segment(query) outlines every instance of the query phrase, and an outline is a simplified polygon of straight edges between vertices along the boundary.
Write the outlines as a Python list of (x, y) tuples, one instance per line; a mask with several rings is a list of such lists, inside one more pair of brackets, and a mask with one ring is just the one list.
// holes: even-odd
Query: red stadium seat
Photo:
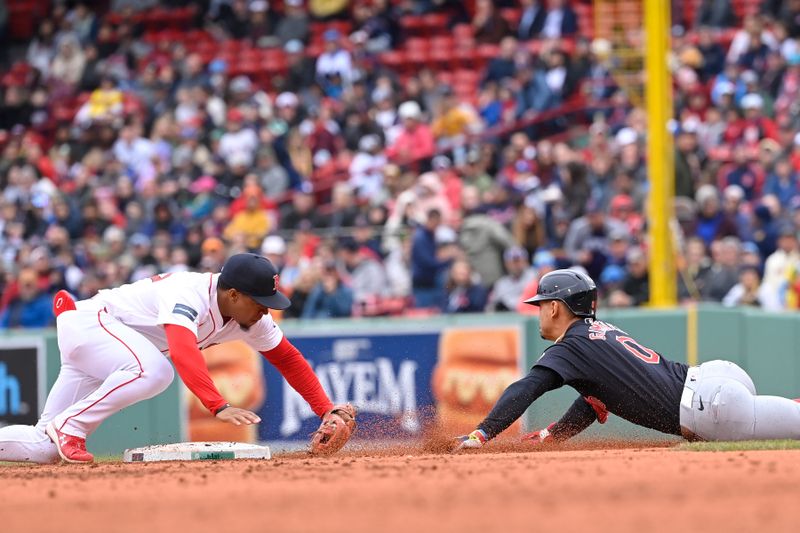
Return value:
[(400, 26), (405, 36), (410, 37), (421, 35), (425, 24), (423, 17), (419, 16), (405, 16), (400, 18)]
[(16, 4), (8, 6), (8, 28), (9, 36), (12, 40), (21, 41), (31, 39), (34, 35), (36, 20), (36, 10), (35, 6), (28, 4)]
[(446, 34), (448, 30), (447, 26), (449, 17), (444, 13), (432, 13), (422, 16), (422, 28), (426, 35), (442, 35)]
[(453, 29), (453, 35), (455, 39), (459, 44), (467, 40), (474, 42), (474, 30), (470, 24), (457, 24)]

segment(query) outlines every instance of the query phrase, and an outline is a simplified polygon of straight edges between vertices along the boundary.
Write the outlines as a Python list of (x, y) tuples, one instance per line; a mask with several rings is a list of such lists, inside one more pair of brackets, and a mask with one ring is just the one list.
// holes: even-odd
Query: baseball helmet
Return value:
[(529, 304), (538, 306), (541, 301), (559, 300), (564, 303), (575, 316), (594, 318), (597, 304), (597, 290), (595, 282), (587, 275), (577, 271), (566, 269), (559, 269), (551, 272), (542, 277), (539, 283), (536, 295), (524, 302)]

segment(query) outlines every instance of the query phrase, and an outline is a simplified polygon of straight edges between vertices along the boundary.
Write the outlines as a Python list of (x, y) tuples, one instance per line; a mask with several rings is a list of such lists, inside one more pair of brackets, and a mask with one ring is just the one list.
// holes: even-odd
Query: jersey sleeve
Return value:
[(159, 287), (157, 325), (164, 325), (170, 324), (184, 327), (197, 336), (198, 332), (198, 324), (204, 320), (209, 311), (209, 301), (191, 287), (182, 288), (164, 284), (163, 289)]
[(485, 419), (477, 426), (482, 430), (492, 439), (515, 422), (535, 400), (545, 393), (560, 387), (563, 383), (559, 375), (551, 370), (544, 367), (534, 366), (527, 375), (510, 385), (503, 393)]
[(573, 403), (561, 419), (550, 428), (550, 432), (557, 441), (565, 441), (575, 436), (583, 431), (591, 425), (597, 418), (596, 412), (583, 396), (579, 396)]
[(261, 352), (267, 352), (273, 349), (279, 345), (284, 336), (282, 331), (275, 322), (271, 315), (266, 315), (251, 327), (248, 333), (246, 341), (254, 350)]
[(534, 365), (550, 369), (559, 374), (565, 383), (578, 379), (581, 374), (579, 369), (576, 365), (576, 356), (571, 347), (569, 339), (552, 345), (546, 349), (540, 358)]
[(267, 351), (260, 352), (266, 359), (277, 368), (291, 386), (308, 402), (314, 413), (321, 417), (334, 406), (309, 364), (300, 352), (284, 336), (277, 346)]

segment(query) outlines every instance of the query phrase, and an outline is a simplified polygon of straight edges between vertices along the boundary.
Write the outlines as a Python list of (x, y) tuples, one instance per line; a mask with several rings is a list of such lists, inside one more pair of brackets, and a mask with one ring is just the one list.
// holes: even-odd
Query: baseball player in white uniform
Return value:
[[(309, 404), (314, 412), (325, 421), (335, 412), (355, 415), (350, 406), (334, 407), (304, 357), (285, 337), (269, 313), (269, 309), (284, 309), (290, 305), (289, 299), (277, 289), (278, 275), (270, 260), (255, 254), (236, 254), (229, 259), (219, 274), (185, 272), (160, 275), (116, 288), (100, 291), (94, 298), (76, 302), (63, 290), (55, 296), (54, 303), (62, 367), (36, 426), (8, 426), (0, 429), (0, 461), (51, 463), (60, 459), (74, 463), (92, 462), (94, 456), (86, 450), (86, 438), (107, 418), (123, 408), (162, 393), (175, 377), (168, 356), (186, 385), (218, 419), (237, 425), (259, 423), (260, 419), (255, 413), (229, 405), (212, 382), (201, 349), (228, 341), (243, 340), (266, 357)], [(351, 432), (335, 437), (337, 449), (344, 445)], [(327, 440), (338, 428), (329, 426), (322, 440)]]

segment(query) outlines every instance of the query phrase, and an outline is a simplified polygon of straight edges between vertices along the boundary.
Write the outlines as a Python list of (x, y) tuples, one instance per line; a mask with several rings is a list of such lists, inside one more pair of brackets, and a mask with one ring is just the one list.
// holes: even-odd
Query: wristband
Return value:
[(230, 407), (230, 405), (231, 404), (227, 403), (217, 409), (214, 413), (215, 417), (216, 416), (221, 412), (226, 409)]

